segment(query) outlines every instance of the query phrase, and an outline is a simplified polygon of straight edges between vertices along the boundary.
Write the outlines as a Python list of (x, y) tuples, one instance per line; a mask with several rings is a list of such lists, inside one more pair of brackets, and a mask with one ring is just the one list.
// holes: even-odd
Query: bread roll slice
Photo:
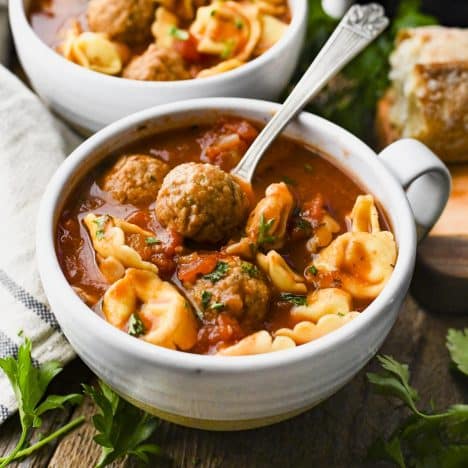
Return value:
[(432, 26), (401, 30), (396, 41), (396, 47), (390, 58), (391, 70), (390, 74), (391, 86), (378, 105), (377, 114), (377, 135), (382, 146), (402, 137), (413, 137), (425, 143), (446, 162), (455, 162), (468, 161), (468, 29), (448, 28), (437, 26)]

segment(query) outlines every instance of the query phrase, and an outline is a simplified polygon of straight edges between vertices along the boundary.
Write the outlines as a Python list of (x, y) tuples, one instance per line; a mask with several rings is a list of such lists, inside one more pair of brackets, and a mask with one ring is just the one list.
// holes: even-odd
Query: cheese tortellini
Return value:
[(291, 316), (295, 322), (306, 320), (308, 321), (317, 322), (322, 317), (329, 314), (346, 314), (352, 310), (352, 298), (350, 294), (345, 291), (338, 288), (325, 288), (314, 291), (307, 296), (307, 304), (303, 306), (294, 306), (291, 311)]
[(237, 343), (221, 350), (216, 354), (226, 356), (235, 356), (260, 354), (294, 348), (296, 345), (295, 341), (291, 338), (286, 336), (278, 336), (274, 338), (265, 330), (263, 330), (252, 334), (244, 338)]
[(157, 47), (171, 48), (173, 44), (174, 40), (174, 36), (170, 34), (173, 27), (177, 27), (179, 22), (178, 17), (165, 8), (160, 6), (156, 11), (155, 16), (155, 20), (152, 26), (151, 30), (156, 42)]
[(86, 68), (102, 73), (110, 75), (118, 75), (122, 70), (123, 66), (122, 53), (124, 46), (118, 45), (107, 38), (105, 34), (90, 32), (84, 32), (80, 33), (76, 30), (71, 30), (68, 35), (65, 41), (60, 48), (60, 51), (64, 57), (73, 62)]
[(132, 317), (140, 324), (136, 335), (153, 344), (172, 349), (188, 350), (196, 343), (198, 328), (195, 317), (189, 304), (173, 285), (160, 279), (154, 272), (139, 269), (129, 268), (124, 277), (115, 282), (104, 294), (102, 309), (107, 321), (116, 327), (122, 329), (128, 324)]
[(334, 234), (340, 231), (340, 226), (330, 215), (326, 213), (323, 217), (321, 221), (319, 226), (314, 230), (314, 234), (312, 238), (307, 242), (306, 246), (308, 251), (312, 253), (316, 253), (319, 248), (323, 248), (330, 244), (333, 238)]
[(197, 76), (202, 77), (213, 75), (240, 66), (250, 58), (261, 36), (260, 9), (253, 3), (229, 1), (214, 1), (211, 5), (198, 8), (195, 20), (190, 27), (190, 32), (198, 42), (197, 48), (198, 52), (217, 56), (225, 60), (214, 66), (201, 71)]
[(272, 249), (267, 255), (261, 253), (257, 254), (257, 262), (259, 266), (270, 279), (279, 292), (285, 292), (303, 294), (307, 292), (304, 278), (293, 271), (286, 262), (282, 256)]
[(254, 55), (257, 56), (262, 54), (272, 47), (276, 42), (278, 42), (285, 33), (288, 26), (287, 24), (275, 17), (267, 14), (261, 15), (261, 25), (262, 25), (260, 38), (254, 50)]
[(351, 231), (340, 235), (318, 254), (313, 262), (313, 266), (321, 273), (329, 273), (336, 276), (341, 284), (342, 288), (358, 299), (369, 300), (374, 299), (382, 290), (389, 278), (393, 270), (397, 254), (396, 244), (392, 233), (388, 231), (380, 231), (379, 219), (372, 195), (362, 195), (357, 198), (350, 217)]
[(153, 263), (142, 260), (140, 254), (126, 243), (126, 235), (135, 234), (150, 238), (154, 236), (153, 233), (144, 230), (138, 226), (108, 215), (97, 216), (91, 213), (85, 217), (84, 222), (88, 230), (92, 243), (97, 255), (98, 264), (104, 277), (111, 283), (125, 274), (125, 268), (132, 267), (150, 271), (157, 273), (158, 271), (157, 266)]
[(302, 321), (295, 325), (292, 329), (286, 328), (281, 328), (275, 332), (275, 339), (279, 337), (287, 337), (293, 340), (298, 345), (304, 344), (317, 339), (339, 328), (348, 323), (359, 315), (359, 312), (351, 312), (342, 315), (328, 314), (323, 316), (315, 323), (308, 321)]
[(280, 16), (284, 15), (287, 11), (286, 4), (281, 0), (252, 0), (259, 8), (261, 12), (269, 15)]
[(283, 182), (269, 185), (265, 192), (265, 196), (257, 205), (250, 215), (247, 223), (246, 232), (249, 239), (258, 246), (273, 249), (281, 248), (284, 244), (286, 235), (287, 222), (292, 212), (294, 205), (293, 197), (286, 184)]

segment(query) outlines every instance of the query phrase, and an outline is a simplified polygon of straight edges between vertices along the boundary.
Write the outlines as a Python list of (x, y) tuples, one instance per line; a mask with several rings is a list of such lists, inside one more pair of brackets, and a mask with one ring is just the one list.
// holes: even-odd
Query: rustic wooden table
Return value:
[[(378, 366), (374, 358), (355, 378), (331, 398), (309, 411), (292, 419), (266, 428), (240, 432), (212, 432), (190, 429), (163, 422), (153, 437), (153, 442), (160, 444), (169, 459), (166, 463), (153, 462), (152, 466), (203, 468), (346, 467), (365, 466), (364, 459), (368, 447), (377, 436), (390, 433), (407, 414), (406, 409), (396, 402), (373, 394), (365, 376), (366, 372), (378, 370)], [(420, 391), (422, 407), (427, 407), (432, 398), (438, 409), (466, 400), (468, 387), (465, 380), (450, 370), (450, 360), (445, 345), (445, 339), (448, 328), (468, 327), (468, 315), (460, 316), (430, 313), (408, 296), (395, 325), (380, 351), (410, 365), (413, 385)], [(76, 410), (56, 411), (46, 415), (41, 431), (50, 432), (82, 413), (88, 420), (80, 428), (54, 444), (45, 447), (33, 456), (10, 466), (38, 468), (49, 467), (59, 468), (92, 467), (99, 457), (100, 449), (92, 440), (94, 432), (90, 419), (96, 409), (88, 399)], [(80, 390), (80, 384), (95, 381), (94, 376), (80, 360), (76, 358), (51, 385), (50, 393), (68, 393)], [(0, 429), (0, 456), (9, 453), (19, 438), (20, 426), (18, 418), (14, 415)], [(460, 248), (445, 248), (443, 258), (436, 258), (439, 264), (448, 265), (457, 258), (458, 272), (463, 271), (463, 286), (459, 292), (466, 295), (468, 288), (468, 260), (464, 254), (460, 265)], [(113, 464), (114, 467), (132, 466), (132, 461)], [(13, 70), (22, 77), (21, 71), (13, 58)], [(468, 238), (459, 238), (466, 249)], [(437, 245), (431, 245), (429, 251), (437, 250)], [(421, 294), (421, 283), (417, 290)], [(460, 225), (460, 217), (455, 224)]]
[[(373, 394), (366, 381), (365, 372), (378, 369), (375, 359), (348, 384), (335, 395), (315, 408), (290, 420), (262, 429), (239, 432), (211, 432), (189, 429), (163, 422), (153, 437), (154, 442), (159, 443), (168, 456), (168, 462), (163, 464), (155, 463), (151, 466), (215, 468), (246, 467), (342, 467), (363, 466), (367, 447), (378, 435), (391, 432), (406, 415), (406, 410), (394, 401)], [(398, 360), (409, 363), (414, 386), (420, 390), (423, 405), (428, 405), (431, 398), (442, 408), (466, 398), (466, 382), (450, 370), (450, 362), (445, 343), (446, 329), (467, 327), (467, 317), (430, 314), (423, 309), (409, 296), (396, 324), (380, 352), (394, 356)], [(93, 426), (88, 422), (56, 444), (46, 447), (35, 455), (14, 466), (23, 467), (52, 467), (57, 468), (92, 467), (99, 456), (100, 448), (92, 442)], [(93, 381), (93, 375), (78, 358), (66, 368), (50, 390), (55, 393), (77, 391), (81, 382)], [(47, 431), (64, 424), (67, 420), (81, 413), (89, 419), (96, 409), (88, 400), (83, 405), (74, 411), (57, 411), (45, 418), (43, 430)], [(13, 416), (0, 430), (0, 457), (11, 450), (20, 433), (19, 420)], [(133, 466), (127, 461), (113, 466)]]

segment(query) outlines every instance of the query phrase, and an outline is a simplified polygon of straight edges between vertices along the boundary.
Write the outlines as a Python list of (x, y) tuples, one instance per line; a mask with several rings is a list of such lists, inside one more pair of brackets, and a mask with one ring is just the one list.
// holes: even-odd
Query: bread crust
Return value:
[[(411, 85), (411, 92), (403, 97), (398, 95), (398, 90), (394, 83), (379, 102), (377, 107), (376, 130), (379, 145), (384, 146), (401, 137), (413, 137), (428, 145), (432, 150), (446, 162), (468, 162), (468, 46), (465, 50), (463, 45), (468, 42), (468, 30), (463, 30), (438, 27), (426, 27), (402, 31), (397, 39), (397, 50), (406, 39), (418, 38), (422, 42), (415, 62), (405, 80), (405, 86)], [(405, 105), (406, 113), (398, 123), (391, 117), (398, 99), (406, 99)], [(394, 69), (397, 64), (393, 63)]]

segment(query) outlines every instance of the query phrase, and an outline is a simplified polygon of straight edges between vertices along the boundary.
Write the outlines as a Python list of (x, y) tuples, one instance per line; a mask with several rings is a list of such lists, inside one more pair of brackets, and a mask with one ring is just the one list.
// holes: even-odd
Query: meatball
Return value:
[[(242, 260), (236, 256), (220, 255), (212, 272), (199, 277), (192, 283), (184, 282), (184, 286), (203, 314), (204, 321), (214, 321), (219, 313), (226, 313), (244, 325), (251, 326), (258, 325), (264, 318), (267, 312), (270, 299), (270, 291), (263, 273), (253, 264)], [(182, 257), (179, 262), (191, 261), (191, 256), (199, 254), (194, 254), (190, 256)]]
[(121, 156), (116, 163), (104, 174), (101, 186), (103, 190), (111, 193), (114, 199), (121, 203), (128, 203), (136, 205), (150, 203), (155, 200), (164, 178), (171, 168), (165, 163), (151, 156), (139, 154)]
[(143, 54), (134, 58), (125, 68), (122, 75), (125, 78), (146, 81), (168, 81), (183, 80), (191, 78), (190, 74), (186, 69), (182, 58), (179, 53), (174, 50), (159, 47), (152, 43)]
[(154, 14), (156, 6), (154, 0), (90, 0), (87, 10), (87, 19), (90, 29), (95, 32), (106, 33), (110, 39), (124, 42), (130, 45), (139, 44), (148, 40), (151, 38), (151, 26), (154, 19)]
[(163, 226), (172, 229), (185, 237), (199, 242), (216, 243), (230, 237), (235, 229), (239, 227), (245, 219), (249, 206), (248, 197), (234, 178), (229, 174), (223, 171), (219, 167), (208, 164), (194, 163), (184, 163), (171, 170), (164, 180), (156, 201), (156, 215)]

